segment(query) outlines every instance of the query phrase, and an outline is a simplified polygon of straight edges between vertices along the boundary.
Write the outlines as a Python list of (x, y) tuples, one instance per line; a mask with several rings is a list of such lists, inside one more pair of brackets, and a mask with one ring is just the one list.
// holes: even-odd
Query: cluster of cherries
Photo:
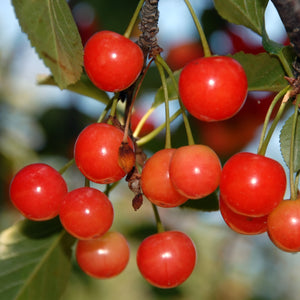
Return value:
[[(268, 230), (273, 241), (278, 239), (278, 234), (282, 228), (281, 223), (284, 218), (280, 210), (287, 203), (282, 201), (286, 186), (285, 172), (278, 162), (260, 155), (248, 153), (239, 153), (228, 160), (223, 169), (216, 153), (210, 148), (204, 145), (189, 145), (174, 149), (162, 149), (151, 156), (142, 167), (140, 182), (142, 192), (153, 204), (163, 207), (177, 207), (189, 199), (197, 199), (207, 196), (220, 187), (220, 209), (224, 219), (230, 227), (238, 232), (246, 234), (257, 234)], [(129, 261), (129, 246), (122, 233), (110, 231), (114, 218), (114, 208), (106, 194), (95, 188), (87, 186), (68, 191), (67, 185), (61, 174), (50, 166), (42, 163), (27, 165), (17, 173), (11, 181), (10, 190), (11, 201), (26, 218), (37, 221), (43, 221), (59, 216), (61, 223), (67, 232), (79, 240), (76, 245), (76, 259), (83, 271), (96, 278), (109, 278), (123, 271)], [(232, 58), (221, 56), (213, 56), (194, 60), (183, 68), (179, 81), (179, 92), (183, 103), (189, 112), (198, 119), (209, 121), (228, 119), (238, 112), (244, 103), (247, 92), (247, 78), (241, 65)], [(144, 66), (144, 56), (139, 46), (127, 38), (116, 33), (108, 31), (102, 31), (93, 35), (86, 44), (84, 55), (85, 70), (93, 83), (103, 91), (118, 92), (127, 88), (136, 81)], [(179, 285), (189, 277), (196, 265), (196, 251), (194, 243), (185, 233), (177, 231), (163, 231), (147, 237), (139, 246), (136, 259), (139, 270), (146, 280), (155, 286), (162, 288), (171, 288)], [(81, 173), (90, 181), (100, 184), (110, 184), (121, 180), (135, 165), (135, 160), (124, 158), (120, 159), (120, 148), (124, 143), (124, 131), (119, 127), (106, 123), (95, 123), (84, 128), (77, 138), (74, 149), (74, 160)], [(135, 150), (134, 142), (129, 136), (125, 142), (133, 154)], [(291, 250), (286, 245), (280, 248)]]

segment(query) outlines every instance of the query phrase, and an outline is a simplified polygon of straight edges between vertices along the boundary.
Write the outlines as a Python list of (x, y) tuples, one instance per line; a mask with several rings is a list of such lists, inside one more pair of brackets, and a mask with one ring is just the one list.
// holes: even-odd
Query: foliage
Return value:
[[(24, 221), (19, 222), (2, 232), (0, 238), (0, 297), (7, 300), (14, 299), (59, 299), (63, 294), (71, 272), (72, 264), (71, 260), (72, 250), (75, 240), (63, 230), (58, 220), (42, 222)], [(20, 1), (12, 0), (13, 5), (22, 30), (27, 36), (39, 56), (50, 70), (52, 74), (37, 81), (42, 85), (56, 85), (61, 89), (69, 90), (78, 94), (90, 97), (107, 105), (110, 100), (106, 92), (97, 89), (83, 72), (82, 68), (83, 60), (83, 48), (78, 30), (66, 1), (36, 1), (28, 0)], [(268, 38), (264, 25), (264, 16), (268, 0), (231, 0), (227, 1), (215, 0), (214, 4), (219, 14), (229, 22), (247, 27), (261, 36), (266, 52), (254, 55), (242, 52), (230, 55), (240, 62), (247, 74), (249, 91), (261, 91), (280, 92), (289, 84), (283, 76), (291, 74), (291, 66), (295, 55), (291, 47), (276, 44)], [(166, 80), (167, 93), (164, 86), (158, 87), (151, 108), (156, 108), (165, 102), (167, 96), (167, 101), (176, 100), (178, 95), (174, 79), (177, 84), (181, 70), (169, 74)], [(191, 200), (182, 205), (183, 211), (191, 208), (201, 211), (213, 211), (218, 209), (218, 201), (217, 194), (213, 193), (206, 198), (195, 201)], [(289, 164), (292, 123), (292, 115), (282, 128), (280, 141), (281, 149), (285, 162)], [(300, 172), (300, 158), (299, 151), (295, 151), (294, 162), (294, 172)], [(298, 120), (295, 137), (295, 149), (299, 149), (300, 137), (299, 121)], [(174, 145), (178, 142), (174, 135)]]

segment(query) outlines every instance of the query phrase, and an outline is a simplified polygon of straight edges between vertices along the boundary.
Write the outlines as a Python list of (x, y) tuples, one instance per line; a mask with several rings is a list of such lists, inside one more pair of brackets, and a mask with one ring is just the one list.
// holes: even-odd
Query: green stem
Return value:
[(276, 104), (288, 91), (290, 87), (291, 86), (287, 86), (278, 93), (272, 102), (268, 110), (264, 123), (262, 131), (259, 145), (257, 153), (265, 156), (266, 150), (272, 135), (283, 113), (285, 109), (287, 102), (282, 102), (276, 115), (268, 132), (266, 136), (266, 134), (268, 125), (270, 120), (271, 114)]
[(162, 67), (158, 61), (155, 61), (157, 68), (159, 72), (162, 84), (164, 95), (165, 107), (165, 111), (166, 129), (165, 144), (165, 148), (171, 148), (171, 139), (170, 120), (169, 108), (168, 95), (168, 91), (167, 87), (166, 78), (164, 71)]
[(63, 166), (59, 171), (60, 174), (62, 174), (75, 162), (74, 158), (72, 159)]
[(151, 107), (143, 116), (139, 122), (133, 133), (134, 138), (135, 137), (138, 137), (141, 130), (143, 126), (152, 113), (154, 112), (155, 108), (153, 107)]
[(152, 203), (152, 206), (155, 217), (156, 224), (157, 228), (157, 232), (159, 233), (164, 232), (164, 228), (161, 221), (157, 207), (157, 206)]
[(297, 198), (297, 190), (298, 186), (295, 186), (294, 169), (294, 162), (295, 144), (295, 140), (297, 124), (298, 116), (298, 109), (300, 102), (300, 95), (298, 95), (295, 103), (295, 107), (292, 124), (291, 140), (290, 147), (289, 167), (290, 188), (291, 194), (291, 200), (296, 200)]
[(90, 180), (89, 179), (85, 177), (85, 185), (84, 186), (86, 187), (90, 187)]
[[(150, 141), (155, 137), (165, 128), (166, 124), (166, 122), (165, 122), (159, 126), (148, 134), (144, 136), (136, 142), (138, 146), (144, 145), (145, 144)], [(177, 117), (181, 115), (181, 109), (178, 109), (170, 118), (170, 122), (171, 122), (177, 118)]]
[(111, 98), (110, 100), (103, 111), (102, 112), (97, 121), (97, 123), (101, 123), (104, 119), (108, 112), (111, 108), (114, 101), (115, 97)]
[(177, 94), (183, 119), (184, 124), (187, 136), (189, 146), (194, 144), (194, 140), (190, 124), (186, 113), (185, 108), (180, 98), (178, 86), (177, 82), (174, 75), (172, 71), (168, 65), (163, 58), (159, 55), (156, 58), (156, 59), (164, 68), (167, 72), (172, 81), (173, 84)]
[(121, 181), (118, 181), (111, 184), (107, 184), (106, 186), (106, 190), (105, 188), (104, 194), (107, 196), (109, 196), (110, 191), (114, 189), (119, 183)]
[(285, 56), (284, 56), (282, 51), (280, 51), (278, 55), (277, 55), (285, 71), (289, 77), (294, 77), (293, 74), (293, 72), (289, 63), (286, 59)]
[(128, 38), (130, 37), (133, 29), (139, 16), (139, 13), (144, 3), (144, 0), (140, 0), (133, 15), (127, 28), (124, 34), (123, 35)]
[(205, 35), (202, 27), (196, 14), (189, 1), (190, 0), (185, 0), (185, 2), (192, 16), (193, 20), (195, 24), (200, 37), (205, 57), (209, 57), (212, 55), (210, 49)]

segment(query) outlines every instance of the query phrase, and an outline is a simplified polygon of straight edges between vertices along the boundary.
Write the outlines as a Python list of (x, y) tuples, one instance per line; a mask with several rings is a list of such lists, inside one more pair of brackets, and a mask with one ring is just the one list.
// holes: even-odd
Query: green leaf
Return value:
[[(283, 157), (286, 164), (289, 166), (290, 152), (291, 137), (293, 121), (293, 115), (291, 115), (287, 120), (281, 130), (280, 137), (280, 149)], [(295, 137), (294, 159), (294, 171), (296, 172), (300, 170), (300, 116), (298, 113), (296, 130)]]
[(62, 89), (70, 84), (74, 83), (79, 79), (82, 72), (83, 58), (83, 48), (80, 37), (69, 7), (67, 1), (55, 0), (41, 0), (37, 1), (33, 0), (12, 0), (16, 15), (23, 32), (27, 34), (32, 46), (34, 47), (39, 56), (44, 62), (46, 66), (50, 69), (58, 86)]
[(266, 31), (265, 27), (263, 24), (262, 31), (262, 43), (264, 48), (268, 53), (277, 55), (281, 52), (284, 47), (284, 45), (278, 43), (271, 40), (268, 35)]
[(260, 35), (262, 35), (262, 31), (264, 20), (264, 15), (266, 7), (268, 3), (268, 0), (225, 0), (227, 1), (221, 0), (214, 0), (215, 7), (220, 15), (225, 19), (231, 23), (245, 26), (249, 28)]
[[(73, 84), (67, 86), (66, 89), (68, 90), (79, 94), (85, 96), (95, 99), (105, 104), (107, 104), (109, 100), (107, 93), (101, 90), (94, 85), (89, 79), (87, 75), (83, 74), (82, 75), (80, 79), (80, 80)], [(57, 86), (56, 82), (54, 80), (53, 76), (46, 76), (40, 75), (37, 80), (38, 84), (41, 85), (50, 85)]]
[(208, 212), (212, 211), (216, 211), (219, 210), (219, 205), (218, 196), (216, 192), (213, 193), (203, 198), (199, 199), (195, 199), (189, 200), (181, 205), (180, 207), (183, 208), (187, 208), (199, 210)]
[(12, 299), (17, 300), (40, 299), (47, 300), (60, 299), (65, 288), (71, 271), (71, 247), (75, 240), (63, 230), (57, 218), (50, 221), (40, 222), (36, 222), (27, 220), (21, 221), (1, 233), (0, 238), (0, 299), (10, 300)]
[(288, 83), (284, 78), (286, 74), (284, 69), (278, 58), (267, 53), (261, 53), (256, 55), (240, 52), (230, 56), (237, 60), (243, 67), (246, 73), (248, 81), (248, 89), (254, 91), (270, 91), (277, 92), (286, 87)]

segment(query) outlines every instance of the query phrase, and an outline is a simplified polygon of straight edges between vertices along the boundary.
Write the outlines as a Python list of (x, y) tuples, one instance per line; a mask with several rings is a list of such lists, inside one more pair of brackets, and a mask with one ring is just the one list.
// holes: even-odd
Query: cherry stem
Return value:
[(163, 67), (162, 67), (158, 61), (155, 61), (156, 63), (157, 68), (159, 72), (162, 84), (164, 94), (165, 108), (165, 113), (166, 127), (165, 144), (165, 148), (171, 148), (171, 137), (170, 120), (169, 109), (168, 94), (168, 90), (166, 80), (166, 78)]
[(67, 169), (72, 166), (75, 161), (74, 157), (73, 159), (69, 160), (59, 171), (60, 174), (64, 174), (62, 173), (66, 172)]
[(138, 137), (141, 130), (147, 120), (154, 111), (155, 109), (155, 107), (151, 107), (143, 116), (138, 123), (137, 128), (136, 126), (134, 133), (133, 131), (133, 136), (136, 137)]
[(125, 125), (123, 140), (124, 143), (127, 143), (127, 140), (129, 131), (129, 127), (131, 123), (131, 117), (133, 109), (134, 104), (143, 81), (147, 72), (148, 71), (153, 60), (153, 58), (147, 65), (140, 75), (137, 81), (137, 86), (135, 89), (133, 97), (132, 97)]
[(279, 59), (285, 71), (289, 77), (294, 77), (293, 74), (293, 72), (288, 61), (286, 60), (285, 56), (284, 56), (282, 51), (280, 51), (278, 55), (277, 53), (277, 56)]
[(84, 186), (86, 187), (90, 187), (90, 180), (89, 179), (85, 177), (85, 182)]
[(156, 59), (164, 68), (170, 77), (173, 84), (178, 97), (179, 105), (180, 103), (180, 108), (182, 115), (185, 128), (189, 145), (193, 145), (194, 144), (194, 140), (192, 132), (187, 115), (185, 109), (185, 108), (180, 98), (178, 86), (177, 82), (174, 75), (172, 71), (168, 65), (163, 58), (159, 55), (156, 58)]
[(195, 24), (200, 37), (205, 57), (209, 57), (212, 55), (206, 38), (205, 34), (197, 16), (194, 10), (189, 1), (190, 0), (184, 0), (189, 10)]
[(105, 189), (104, 194), (107, 196), (109, 196), (109, 193), (118, 185), (120, 181), (116, 181), (118, 182), (115, 182), (111, 184), (107, 184)]
[(257, 153), (261, 155), (265, 155), (269, 142), (276, 127), (285, 109), (287, 102), (283, 100), (276, 115), (268, 132), (266, 136), (267, 129), (271, 116), (273, 110), (277, 102), (287, 93), (291, 86), (287, 86), (278, 93), (275, 97), (270, 106), (266, 115), (262, 131), (259, 145)]
[(131, 35), (134, 27), (139, 16), (140, 11), (143, 5), (145, 0), (140, 0), (132, 17), (124, 34), (123, 35), (128, 38), (130, 38)]
[(156, 205), (152, 203), (152, 206), (155, 217), (156, 224), (157, 228), (157, 232), (160, 233), (165, 231), (163, 225), (161, 221), (161, 218), (160, 218), (158, 210)]
[[(138, 146), (144, 145), (145, 144), (150, 141), (155, 137), (165, 128), (166, 124), (166, 122), (165, 122), (159, 126), (148, 134), (144, 136), (141, 138), (136, 142)], [(177, 117), (181, 115), (181, 109), (178, 109), (170, 118), (170, 122), (171, 122), (177, 118)]]
[(298, 185), (297, 186), (295, 185), (294, 170), (294, 162), (295, 144), (296, 132), (298, 117), (298, 109), (300, 102), (300, 95), (297, 95), (297, 97), (295, 103), (295, 108), (293, 116), (292, 125), (291, 139), (290, 146), (289, 166), (289, 172), (290, 186), (291, 200), (295, 200), (297, 199), (297, 195)]
[(101, 123), (104, 119), (106, 116), (108, 112), (111, 108), (116, 98), (115, 96), (113, 97), (112, 97), (108, 103), (105, 108), (102, 112), (97, 121), (97, 123)]

